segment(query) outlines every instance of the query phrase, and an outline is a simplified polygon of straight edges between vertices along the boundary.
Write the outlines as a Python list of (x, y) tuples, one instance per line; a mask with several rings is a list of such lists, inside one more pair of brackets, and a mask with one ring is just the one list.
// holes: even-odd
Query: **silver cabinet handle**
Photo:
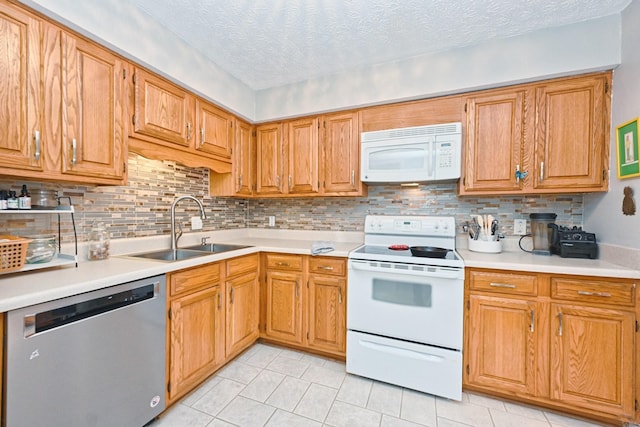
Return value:
[(72, 141), (72, 157), (71, 164), (75, 166), (77, 162), (77, 142), (75, 138), (73, 138)]
[(234, 302), (234, 290), (233, 286), (230, 290), (230, 303), (233, 304)]
[(332, 266), (318, 266), (317, 268), (320, 270), (333, 271), (334, 269), (334, 267)]
[(187, 134), (186, 139), (189, 140), (190, 140), (191, 136), (191, 123), (189, 122), (187, 122), (186, 126), (187, 130)]
[(295, 286), (295, 297), (297, 298), (299, 295), (299, 285), (298, 281), (296, 281)]
[(515, 289), (516, 287), (516, 285), (511, 284), (495, 283), (494, 282), (490, 283), (491, 288), (492, 287), (505, 288)]
[(280, 188), (280, 176), (278, 175), (275, 176), (276, 187)]
[(558, 313), (558, 315), (557, 316), (559, 321), (558, 336), (562, 336), (563, 330), (563, 322), (562, 313)]
[(612, 296), (611, 293), (605, 292), (598, 292), (584, 291), (580, 290), (576, 292), (580, 295), (587, 296), (607, 297), (611, 297)]
[(241, 174), (239, 177), (239, 186), (242, 187), (243, 183), (243, 177)]
[(535, 313), (532, 309), (530, 313), (531, 315), (530, 332), (534, 332), (535, 326)]
[(540, 165), (540, 181), (541, 183), (544, 179), (544, 162), (541, 162)]
[(287, 262), (276, 262), (275, 264), (278, 266), (289, 267), (289, 263)]
[(41, 152), (41, 136), (40, 131), (36, 130), (34, 133), (35, 149), (35, 155), (34, 153), (35, 160), (39, 161), (40, 160)]
[(293, 176), (289, 175), (288, 180), (288, 185), (290, 189), (292, 186), (292, 177)]
[(343, 289), (339, 288), (338, 301), (339, 304), (342, 304), (343, 303), (342, 290)]
[(516, 165), (516, 171), (515, 175), (516, 179), (516, 183), (519, 183), (520, 181), (520, 164)]
[(355, 186), (355, 170), (352, 170), (351, 173), (351, 185), (354, 186)]
[(201, 140), (200, 141), (200, 146), (203, 146), (205, 142), (205, 129), (203, 128), (201, 128), (200, 133)]
[(218, 296), (218, 309), (221, 310), (222, 304), (221, 298), (221, 294), (219, 291)]

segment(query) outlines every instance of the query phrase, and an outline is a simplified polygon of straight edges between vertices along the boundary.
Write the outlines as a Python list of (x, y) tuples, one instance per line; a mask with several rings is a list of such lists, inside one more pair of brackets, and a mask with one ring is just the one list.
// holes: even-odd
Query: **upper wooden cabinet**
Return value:
[(275, 194), (278, 195), (283, 193), (282, 179), (284, 171), (283, 160), (283, 125), (280, 123), (275, 123), (256, 126), (256, 194), (261, 195)]
[(195, 142), (195, 148), (200, 151), (212, 154), (224, 158), (231, 159), (232, 145), (234, 140), (233, 123), (233, 116), (221, 109), (211, 104), (200, 99), (196, 99), (196, 128), (198, 133)]
[(360, 195), (364, 193), (364, 187), (360, 179), (360, 142), (358, 130), (358, 113), (339, 113), (323, 116), (322, 160), (323, 170), (323, 183), (322, 194), (327, 195)]
[(194, 134), (194, 97), (183, 89), (139, 68), (135, 68), (132, 78), (133, 88), (132, 104), (130, 109), (131, 121), (130, 132), (131, 136), (145, 139), (152, 138), (154, 142), (169, 143), (185, 147), (189, 147)]
[(172, 160), (190, 167), (206, 167), (221, 174), (231, 172), (231, 147), (233, 140), (233, 116), (210, 103), (198, 98), (184, 89), (139, 67), (131, 67), (131, 77), (129, 87), (129, 150), (151, 159), (164, 160)]
[(533, 84), (514, 86), (508, 89), (491, 90), (473, 94), (466, 99), (466, 127), (464, 168), (458, 194), (520, 194), (606, 191), (608, 187), (610, 92), (611, 72), (581, 76), (552, 80)]
[(6, 3), (0, 3), (0, 44), (2, 48), (0, 59), (0, 79), (4, 88), (0, 93), (0, 101), (3, 107), (0, 111), (0, 120), (3, 124), (0, 128), (0, 173), (7, 174), (7, 168), (39, 171), (43, 169), (42, 141), (43, 137), (41, 97), (42, 93), (43, 71), (41, 65), (41, 54), (42, 22), (21, 10)]
[(125, 63), (116, 56), (94, 44), (63, 33), (62, 38), (63, 65), (62, 72), (63, 87), (62, 108), (63, 123), (62, 132), (62, 173), (69, 174), (121, 179), (124, 173), (126, 158), (126, 148), (124, 125), (125, 98), (123, 72)]
[(104, 184), (122, 184), (125, 179), (126, 149), (124, 115), (125, 107), (123, 74), (124, 62), (111, 52), (78, 36), (73, 35), (12, 5), (3, 2), (0, 6), (0, 43), (5, 50), (0, 61), (0, 73), (5, 89), (0, 97), (4, 97), (3, 126), (0, 132), (0, 174), (35, 179)]
[(247, 123), (236, 119), (235, 126), (235, 134), (233, 156), (234, 173), (233, 171), (234, 192), (239, 195), (253, 195), (253, 183), (255, 180), (255, 154), (253, 140), (254, 127)]
[(366, 194), (366, 188), (361, 182), (359, 176), (359, 153), (358, 114), (354, 112), (309, 117), (283, 122), (258, 125), (256, 129), (256, 188), (255, 195), (266, 196), (323, 196), (362, 195)]
[(532, 181), (535, 190), (607, 191), (608, 185), (610, 106), (610, 72), (599, 75), (555, 81), (536, 86), (536, 105), (535, 150)]
[(319, 160), (320, 156), (319, 147), (319, 119), (316, 117), (311, 117), (287, 122), (288, 134), (286, 147), (288, 161), (287, 162), (287, 188), (289, 193), (317, 194), (319, 190)]

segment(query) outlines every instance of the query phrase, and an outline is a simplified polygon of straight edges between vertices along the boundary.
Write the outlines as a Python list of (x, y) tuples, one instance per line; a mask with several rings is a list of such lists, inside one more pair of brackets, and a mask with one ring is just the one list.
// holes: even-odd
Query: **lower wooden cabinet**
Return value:
[(258, 337), (259, 301), (258, 268), (259, 269), (258, 255), (254, 254), (196, 267), (168, 274), (167, 373), (167, 402), (171, 404), (191, 390), (233, 357), (252, 344)]
[(227, 359), (233, 357), (255, 341), (259, 334), (259, 307), (258, 254), (226, 260), (226, 334), (225, 355)]
[[(222, 286), (220, 272), (220, 263), (168, 274), (169, 291), (168, 330), (168, 375), (167, 400), (172, 401), (183, 395), (223, 364), (225, 355), (224, 326), (224, 314), (222, 298)], [(189, 289), (199, 289), (194, 292)]]
[(636, 285), (632, 279), (622, 279), (503, 271), (468, 268), (466, 272), (465, 295), (467, 307), (465, 322), (465, 361), (464, 384), (465, 388), (530, 402), (610, 422), (635, 422), (637, 401), (635, 337), (637, 328)]
[(263, 327), (260, 335), (268, 340), (339, 357), (345, 357), (346, 345), (346, 260), (342, 258), (328, 257), (314, 257), (298, 255), (272, 254), (263, 254), (263, 264), (265, 268), (262, 294), (263, 298), (262, 309)]

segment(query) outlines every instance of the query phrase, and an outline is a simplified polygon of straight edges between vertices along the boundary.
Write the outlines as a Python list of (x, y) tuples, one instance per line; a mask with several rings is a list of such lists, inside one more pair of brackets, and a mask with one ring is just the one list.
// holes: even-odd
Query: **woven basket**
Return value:
[(0, 235), (0, 273), (4, 273), (19, 270), (24, 266), (28, 245), (31, 240), (15, 236), (5, 235)]

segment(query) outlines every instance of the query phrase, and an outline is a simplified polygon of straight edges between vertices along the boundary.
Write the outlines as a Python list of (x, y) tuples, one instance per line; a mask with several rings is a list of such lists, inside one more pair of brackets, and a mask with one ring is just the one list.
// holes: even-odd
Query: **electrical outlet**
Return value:
[(270, 227), (274, 227), (275, 225), (275, 216), (268, 216), (268, 226)]
[(525, 219), (515, 219), (514, 222), (514, 234), (517, 235), (525, 235), (526, 233), (527, 224), (527, 220)]
[(197, 216), (193, 216), (195, 217), (191, 217), (191, 229), (194, 230), (201, 230), (203, 227), (203, 222), (201, 218)]

